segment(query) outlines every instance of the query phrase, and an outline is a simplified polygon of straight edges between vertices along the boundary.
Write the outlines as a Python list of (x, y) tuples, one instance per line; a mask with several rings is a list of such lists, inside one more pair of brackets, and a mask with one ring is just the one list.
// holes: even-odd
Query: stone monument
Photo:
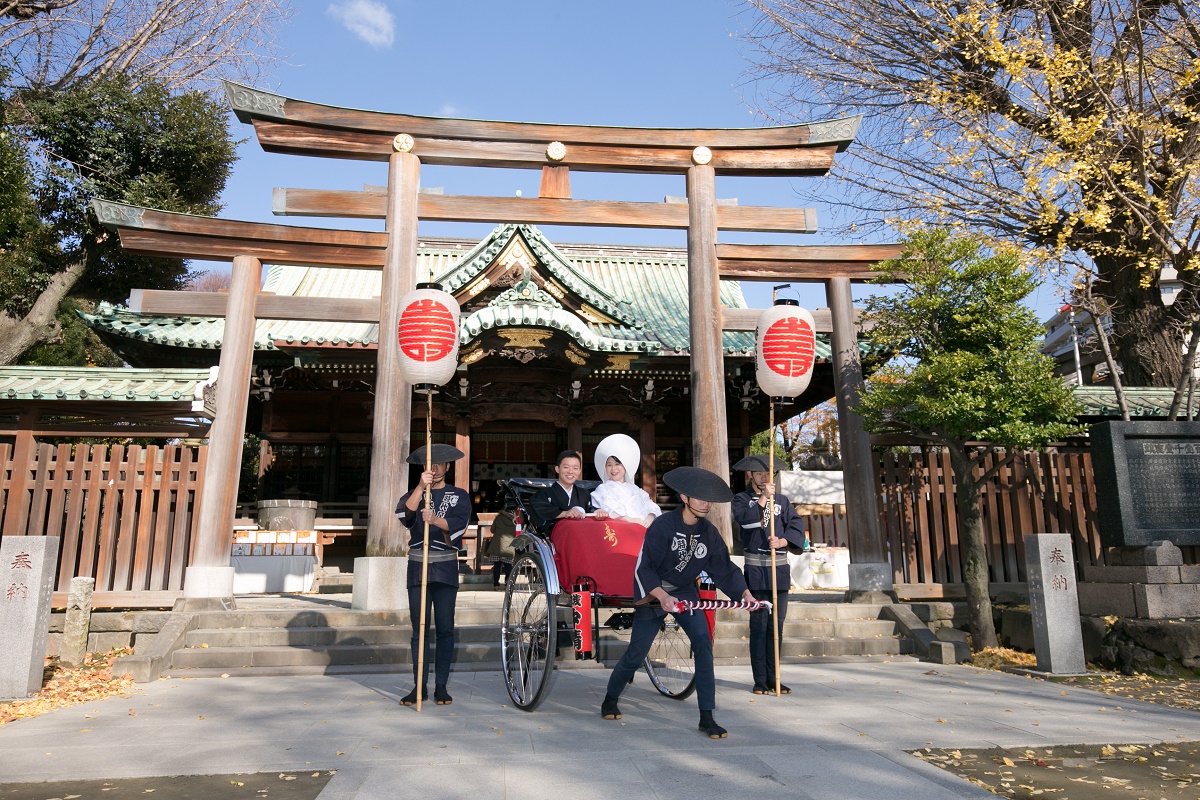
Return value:
[(40, 691), (45, 660), (52, 594), (58, 558), (59, 538), (40, 536), (7, 536), (0, 543), (0, 699), (23, 698)]
[(1103, 544), (1109, 547), (1146, 547), (1157, 541), (1169, 541), (1178, 546), (1200, 545), (1200, 447), (1200, 422), (1135, 421), (1131, 422), (1105, 422), (1090, 427), (1091, 450), (1097, 502), (1097, 520)]
[(1024, 538), (1026, 553), (1026, 566), (1038, 671), (1055, 674), (1082, 674), (1086, 672), (1072, 544), (1070, 534), (1026, 534)]

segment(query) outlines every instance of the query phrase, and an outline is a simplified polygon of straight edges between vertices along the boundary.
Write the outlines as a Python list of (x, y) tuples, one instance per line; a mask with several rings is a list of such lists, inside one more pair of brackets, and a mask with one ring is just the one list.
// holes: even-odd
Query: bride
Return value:
[(598, 444), (595, 456), (596, 471), (604, 482), (591, 493), (593, 505), (608, 512), (610, 516), (641, 525), (645, 527), (662, 512), (646, 492), (636, 485), (629, 468), (635, 471), (640, 464), (640, 448), (635, 440), (624, 434), (614, 434), (607, 437)]

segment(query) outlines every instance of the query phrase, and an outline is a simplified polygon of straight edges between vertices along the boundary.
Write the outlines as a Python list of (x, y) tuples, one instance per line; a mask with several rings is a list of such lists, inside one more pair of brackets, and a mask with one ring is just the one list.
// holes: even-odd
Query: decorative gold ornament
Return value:
[(411, 151), (415, 144), (414, 139), (410, 134), (402, 133), (395, 136), (392, 143), (394, 149), (398, 152), (406, 153)]
[(692, 153), (692, 159), (695, 164), (700, 165), (705, 165), (711, 162), (712, 156), (712, 152), (707, 146), (697, 146)]
[(539, 349), (545, 347), (545, 340), (553, 335), (552, 331), (540, 329), (530, 329), (518, 328), (497, 331), (498, 335), (505, 340), (507, 348), (520, 348)]
[(626, 371), (630, 371), (633, 362), (639, 357), (635, 354), (630, 355), (609, 355), (607, 364), (604, 370)]
[(564, 352), (565, 357), (571, 362), (579, 366), (586, 364), (588, 354), (570, 342)]
[(552, 161), (558, 162), (563, 160), (566, 156), (567, 152), (566, 144), (556, 141), (547, 145), (546, 152), (547, 157)]

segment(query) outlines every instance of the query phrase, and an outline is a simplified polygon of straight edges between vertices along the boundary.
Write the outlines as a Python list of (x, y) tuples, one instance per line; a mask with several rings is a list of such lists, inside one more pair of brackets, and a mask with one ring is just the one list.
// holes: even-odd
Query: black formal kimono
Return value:
[(576, 483), (568, 494), (560, 482), (556, 481), (550, 486), (539, 490), (529, 502), (528, 510), (533, 524), (539, 532), (548, 533), (556, 522), (559, 514), (571, 508), (578, 507), (589, 513), (595, 510), (591, 502), (590, 491)]

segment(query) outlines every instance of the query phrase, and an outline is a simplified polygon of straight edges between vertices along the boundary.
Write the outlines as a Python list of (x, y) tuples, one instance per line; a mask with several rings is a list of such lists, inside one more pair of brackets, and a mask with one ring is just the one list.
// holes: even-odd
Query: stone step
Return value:
[[(408, 643), (411, 637), (411, 626), (366, 626), (226, 629), (199, 629), (188, 632), (185, 639), (185, 648), (231, 648), (289, 646), (310, 647), (341, 645), (375, 645)], [(455, 625), (456, 642), (473, 643), (493, 643), (499, 640), (499, 627), (494, 625)]]
[[(311, 647), (281, 646), (185, 648), (172, 654), (171, 669), (204, 668), (236, 669), (243, 667), (265, 667), (392, 664), (411, 665), (411, 649), (408, 644), (396, 644), (315, 646)], [(455, 645), (455, 664), (500, 661), (500, 648), (498, 644), (464, 643)], [(431, 654), (437, 650), (431, 645)]]
[[(214, 647), (182, 649), (173, 654), (169, 675), (192, 670), (211, 670), (223, 674), (247, 674), (241, 670), (273, 670), (275, 674), (309, 674), (323, 668), (338, 668), (342, 671), (404, 671), (412, 665), (411, 650), (407, 642), (369, 645), (291, 646)], [(854, 657), (899, 655), (911, 652), (908, 641), (888, 637), (875, 639), (788, 639), (781, 643), (781, 658), (786, 660), (819, 657)], [(469, 642), (456, 644), (454, 666), (456, 671), (478, 671), (499, 669), (500, 649), (498, 643)], [(628, 640), (602, 634), (598, 649), (599, 661), (576, 660), (568, 647), (561, 648), (555, 664), (561, 667), (611, 667), (627, 648)], [(747, 642), (717, 639), (714, 643), (714, 657), (718, 664), (748, 664)], [(431, 653), (436, 652), (436, 646), (431, 645)]]
[[(223, 631), (202, 630), (189, 633), (186, 648), (174, 651), (171, 668), (236, 669), (250, 667), (273, 667), (370, 666), (374, 664), (413, 664), (408, 629), (392, 627), (341, 631), (336, 628), (304, 628), (297, 630)], [(780, 644), (780, 655), (786, 657), (899, 655), (912, 649), (905, 640), (881, 634), (874, 637), (848, 637), (832, 638), (786, 637)], [(455, 664), (500, 661), (499, 628), (484, 626), (464, 626), (456, 629)], [(748, 640), (743, 637), (721, 637), (719, 633), (713, 644), (713, 656), (719, 660), (737, 660), (748, 657)], [(628, 633), (602, 630), (598, 650), (602, 662), (616, 661), (629, 643)], [(559, 651), (560, 660), (575, 661), (567, 645)]]
[[(324, 627), (410, 625), (408, 611), (363, 611), (332, 606), (324, 609), (253, 609), (205, 612), (199, 615), (198, 626), (205, 628), (280, 627)], [(880, 605), (792, 602), (788, 610), (788, 622), (817, 621), (878, 620)], [(500, 598), (496, 592), (495, 605), (476, 606), (460, 603), (456, 611), (456, 620), (466, 624), (499, 623), (501, 615)], [(723, 610), (716, 613), (717, 622), (740, 622), (745, 624), (748, 618), (745, 611)], [(622, 609), (602, 609), (600, 615), (602, 624), (614, 613), (619, 613)]]
[[(362, 611), (335, 607), (321, 610), (264, 609), (204, 612), (197, 615), (197, 627), (207, 629), (360, 627), (411, 626), (409, 611)], [(481, 624), (499, 624), (502, 610), (498, 607), (477, 607), (460, 605), (455, 611), (456, 624), (472, 625)]]

